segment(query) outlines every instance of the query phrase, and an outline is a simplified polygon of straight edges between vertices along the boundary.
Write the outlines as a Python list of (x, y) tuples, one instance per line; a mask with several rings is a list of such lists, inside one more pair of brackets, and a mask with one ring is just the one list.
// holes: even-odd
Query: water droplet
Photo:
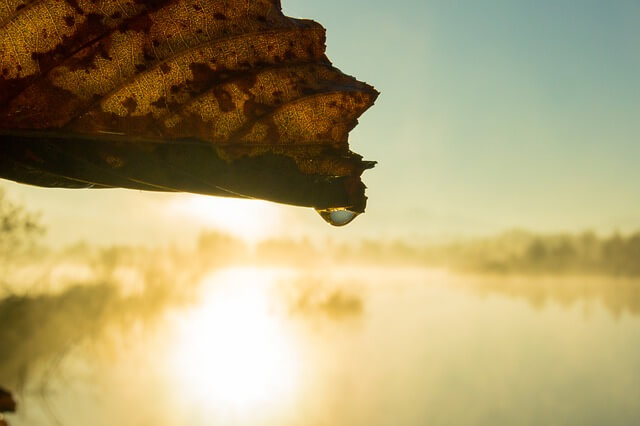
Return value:
[(349, 210), (345, 208), (330, 208), (332, 209), (316, 210), (326, 222), (334, 226), (343, 226), (348, 224), (360, 214)]

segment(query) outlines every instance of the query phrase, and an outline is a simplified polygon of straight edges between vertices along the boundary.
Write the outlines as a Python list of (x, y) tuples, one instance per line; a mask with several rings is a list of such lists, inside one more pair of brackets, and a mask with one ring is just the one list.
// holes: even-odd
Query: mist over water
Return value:
[(640, 377), (640, 283), (637, 276), (538, 270), (503, 273), (457, 264), (453, 255), (445, 266), (431, 249), (411, 248), (403, 244), (359, 243), (348, 246), (275, 239), (252, 246), (218, 232), (205, 232), (191, 248), (101, 247), (83, 244), (56, 251), (40, 248), (37, 257), (5, 258), (7, 274), (0, 306), (0, 384), (14, 390), (19, 401), (18, 414), (6, 416), (12, 425), (137, 425), (235, 425), (542, 424), (636, 424), (640, 419)]

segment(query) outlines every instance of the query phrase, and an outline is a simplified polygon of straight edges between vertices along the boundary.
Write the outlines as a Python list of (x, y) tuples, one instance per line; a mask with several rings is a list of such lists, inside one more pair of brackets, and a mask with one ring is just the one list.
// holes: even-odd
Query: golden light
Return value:
[(281, 227), (282, 207), (275, 204), (264, 201), (185, 194), (175, 196), (169, 207), (170, 213), (197, 221), (202, 225), (217, 228), (235, 236), (242, 238), (249, 242), (257, 241), (278, 233)]
[(197, 309), (178, 319), (177, 336), (170, 360), (172, 372), (178, 382), (178, 388), (192, 400), (204, 406), (213, 407), (217, 413), (224, 412), (237, 417), (263, 412), (286, 403), (295, 394), (298, 372), (298, 364), (293, 335), (288, 332), (283, 318), (270, 307), (270, 290), (280, 274), (277, 270), (254, 268), (233, 268), (219, 272), (206, 281), (202, 303)]

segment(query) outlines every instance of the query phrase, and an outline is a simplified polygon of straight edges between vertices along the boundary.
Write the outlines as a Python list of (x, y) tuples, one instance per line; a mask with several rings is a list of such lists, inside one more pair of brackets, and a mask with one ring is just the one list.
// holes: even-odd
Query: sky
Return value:
[(363, 115), (350, 137), (351, 148), (370, 160), (377, 160), (379, 166), (363, 175), (369, 198), (367, 212), (345, 228), (330, 228), (311, 210), (259, 202), (219, 200), (121, 190), (49, 190), (2, 182), (9, 194), (42, 212), (51, 239), (64, 243), (79, 239), (110, 242), (144, 242), (150, 239), (178, 240), (193, 237), (202, 224), (221, 227), (240, 234), (251, 225), (254, 235), (308, 235), (317, 238), (405, 238), (428, 239), (488, 234), (514, 228), (545, 232), (580, 232), (588, 229), (603, 233), (640, 229), (640, 142), (640, 49), (640, 2), (634, 0), (609, 2), (590, 0), (489, 1), (461, 0), (418, 1), (346, 0), (282, 0), (285, 15), (314, 19), (327, 28), (327, 54), (337, 68), (375, 86), (382, 93), (373, 107)]

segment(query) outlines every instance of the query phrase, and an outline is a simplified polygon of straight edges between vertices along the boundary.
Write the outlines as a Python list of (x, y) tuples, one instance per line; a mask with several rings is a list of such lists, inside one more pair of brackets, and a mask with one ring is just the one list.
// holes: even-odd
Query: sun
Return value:
[(216, 412), (228, 412), (235, 416), (259, 412), (284, 403), (295, 394), (298, 375), (298, 361), (293, 337), (287, 330), (284, 321), (273, 312), (270, 306), (270, 286), (277, 278), (277, 271), (259, 268), (233, 268), (218, 273), (207, 280), (202, 305), (179, 319), (176, 330), (176, 337), (170, 359), (170, 367), (181, 391), (189, 395), (190, 399), (208, 407), (215, 407)]
[(188, 218), (197, 222), (202, 225), (216, 228), (243, 239), (248, 242), (255, 242), (277, 234), (282, 228), (281, 218), (283, 214), (282, 207), (266, 201), (230, 198), (187, 194), (176, 195), (169, 205), (169, 210), (172, 214)]

